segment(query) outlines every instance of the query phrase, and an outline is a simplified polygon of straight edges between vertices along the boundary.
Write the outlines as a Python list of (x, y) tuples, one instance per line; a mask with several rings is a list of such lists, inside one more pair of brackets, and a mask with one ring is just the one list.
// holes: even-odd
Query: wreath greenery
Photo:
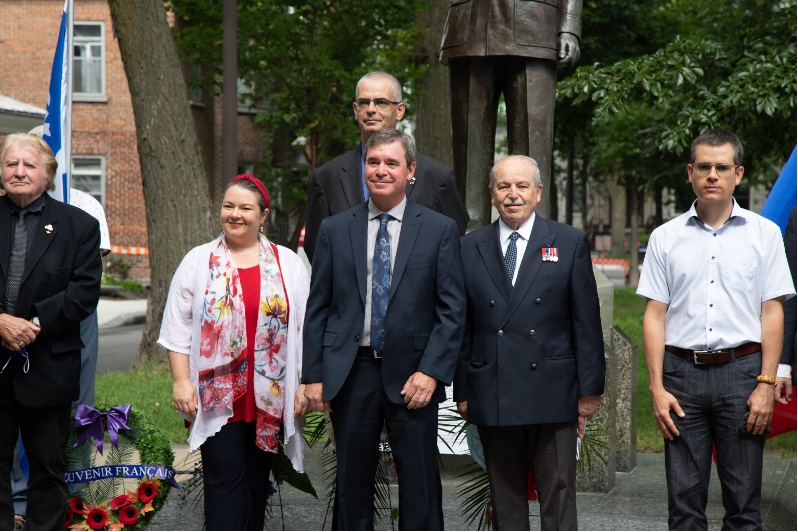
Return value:
[[(128, 483), (135, 479), (135, 489), (126, 491), (125, 478), (113, 477), (74, 485), (73, 494), (67, 502), (67, 518), (66, 527), (75, 530), (140, 530), (145, 528), (152, 518), (166, 502), (170, 489), (168, 482), (150, 478), (127, 479)], [(131, 406), (127, 424), (131, 429), (132, 435), (127, 431), (119, 431), (117, 446), (105, 445), (105, 465), (117, 465), (130, 464), (136, 450), (139, 454), (141, 464), (173, 467), (174, 456), (169, 440), (155, 425), (149, 417)], [(69, 471), (95, 467), (97, 452), (92, 438), (74, 448), (81, 429), (73, 429), (66, 450), (66, 460)], [(93, 406), (100, 412), (106, 412), (113, 407), (99, 402)]]

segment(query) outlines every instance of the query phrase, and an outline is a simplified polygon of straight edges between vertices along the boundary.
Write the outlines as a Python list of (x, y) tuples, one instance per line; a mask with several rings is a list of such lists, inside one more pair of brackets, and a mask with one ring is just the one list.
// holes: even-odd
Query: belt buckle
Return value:
[(698, 356), (699, 355), (707, 354), (712, 353), (712, 351), (706, 350), (702, 350), (698, 351), (693, 351), (693, 356), (694, 364), (699, 365), (703, 365), (708, 363), (699, 361)]

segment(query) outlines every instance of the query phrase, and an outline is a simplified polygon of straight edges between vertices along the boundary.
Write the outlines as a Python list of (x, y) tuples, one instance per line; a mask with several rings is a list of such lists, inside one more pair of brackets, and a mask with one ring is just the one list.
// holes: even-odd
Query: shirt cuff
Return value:
[(791, 378), (791, 366), (787, 364), (779, 364), (778, 367), (777, 374), (777, 378)]

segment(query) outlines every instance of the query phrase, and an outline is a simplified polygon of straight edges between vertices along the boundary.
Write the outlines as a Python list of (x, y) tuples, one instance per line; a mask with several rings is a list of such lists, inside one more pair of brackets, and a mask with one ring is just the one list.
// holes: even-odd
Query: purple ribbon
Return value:
[(107, 428), (111, 442), (114, 447), (118, 447), (118, 434), (120, 430), (126, 430), (133, 433), (127, 423), (131, 406), (130, 404), (119, 405), (121, 406), (112, 407), (107, 413), (103, 413), (92, 407), (87, 405), (78, 405), (74, 421), (74, 428), (86, 427), (75, 443), (76, 447), (84, 443), (93, 436), (95, 445), (101, 456), (103, 452), (104, 434), (105, 430), (103, 424), (102, 418), (105, 417)]

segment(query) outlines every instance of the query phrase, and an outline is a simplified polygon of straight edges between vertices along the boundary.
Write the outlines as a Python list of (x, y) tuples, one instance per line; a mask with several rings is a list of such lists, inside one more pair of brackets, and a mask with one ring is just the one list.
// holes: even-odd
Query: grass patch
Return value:
[(155, 424), (169, 439), (172, 444), (186, 444), (188, 432), (173, 405), (172, 398), (172, 379), (168, 365), (151, 363), (140, 367), (134, 372), (109, 372), (98, 376), (96, 380), (96, 402), (111, 405), (132, 404), (140, 411), (150, 416)]
[[(648, 374), (644, 356), (642, 340), (642, 319), (645, 306), (645, 299), (635, 295), (635, 287), (623, 287), (614, 289), (614, 308), (613, 321), (638, 344), (637, 428), (637, 443), (639, 452), (664, 452), (664, 441), (658, 429), (654, 420), (648, 388), (649, 384)], [(767, 440), (765, 451), (765, 456), (796, 460), (796, 431)]]

